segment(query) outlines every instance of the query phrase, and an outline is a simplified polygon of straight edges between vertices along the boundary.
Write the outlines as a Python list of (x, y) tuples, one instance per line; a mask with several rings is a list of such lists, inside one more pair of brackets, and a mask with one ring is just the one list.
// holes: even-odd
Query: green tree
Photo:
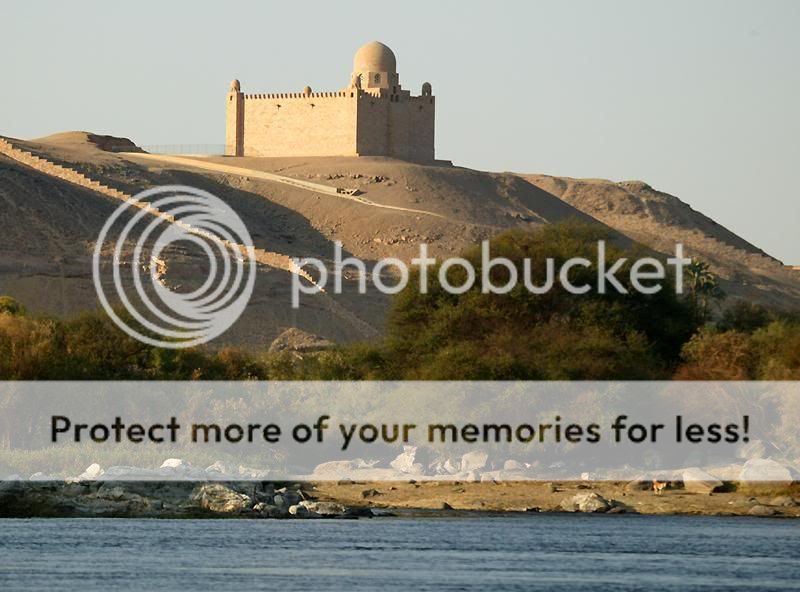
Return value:
[[(588, 294), (571, 294), (557, 282), (549, 292), (537, 295), (528, 290), (521, 280), (507, 294), (483, 294), (479, 282), (464, 294), (451, 294), (438, 283), (438, 269), (429, 271), (427, 293), (420, 293), (418, 275), (413, 276), (407, 288), (396, 297), (389, 318), (386, 345), (381, 357), (386, 363), (383, 372), (393, 378), (450, 379), (641, 379), (662, 377), (678, 362), (680, 349), (696, 328), (692, 308), (677, 298), (673, 285), (668, 280), (657, 294), (646, 295), (633, 288), (630, 279), (630, 263), (644, 253), (632, 247), (619, 247), (610, 242), (605, 255), (609, 266), (621, 256), (628, 260), (616, 276), (629, 292), (623, 295), (612, 289), (600, 295), (596, 269), (574, 268), (573, 283), (591, 285)], [(526, 259), (530, 260), (530, 280), (541, 286), (547, 276), (546, 260), (552, 257), (556, 269), (573, 257), (597, 258), (597, 241), (611, 239), (610, 233), (601, 227), (572, 222), (541, 227), (535, 231), (511, 230), (491, 240), (491, 255), (512, 260), (521, 279)], [(480, 248), (475, 247), (463, 254), (482, 277)], [(460, 286), (466, 278), (463, 268), (454, 266), (448, 272), (449, 283)], [(490, 278), (498, 286), (510, 277), (506, 268), (493, 267)]]
[(693, 258), (691, 262), (686, 269), (686, 286), (689, 291), (688, 295), (698, 322), (702, 323), (709, 322), (711, 315), (711, 305), (724, 299), (726, 295), (720, 286), (717, 276), (711, 271), (708, 263)]

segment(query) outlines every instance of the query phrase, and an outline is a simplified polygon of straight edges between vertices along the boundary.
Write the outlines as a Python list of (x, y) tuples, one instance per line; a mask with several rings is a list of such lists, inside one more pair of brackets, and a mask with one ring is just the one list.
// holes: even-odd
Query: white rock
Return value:
[(786, 484), (790, 484), (794, 479), (793, 471), (788, 467), (776, 461), (769, 459), (751, 459), (746, 462), (739, 476), (740, 482), (778, 482)]
[(223, 461), (217, 460), (216, 462), (206, 468), (205, 470), (207, 473), (211, 473), (230, 474), (230, 471)]
[(95, 480), (102, 476), (104, 472), (101, 467), (98, 463), (94, 463), (85, 469), (85, 470), (78, 478), (79, 481), (88, 481)]
[(372, 468), (378, 461), (367, 461), (359, 458), (351, 460), (332, 461), (326, 462), (316, 466), (312, 474), (316, 477), (336, 480), (347, 478), (356, 479), (351, 475), (362, 469)]
[(240, 465), (238, 468), (238, 474), (240, 478), (244, 478), (250, 480), (267, 480), (270, 474), (270, 469), (259, 469), (251, 467)]
[(190, 463), (178, 458), (169, 458), (164, 461), (160, 467), (162, 469), (166, 468), (179, 469), (187, 469), (191, 467)]
[(299, 502), (298, 506), (305, 507), (309, 512), (321, 515), (322, 516), (332, 516), (343, 515), (347, 512), (347, 508), (341, 504), (334, 502), (318, 502), (306, 500)]
[(455, 474), (461, 471), (461, 460), (454, 461), (449, 458), (444, 462), (443, 467), (445, 471), (451, 474)]
[(403, 452), (390, 462), (390, 466), (394, 469), (403, 473), (405, 473), (417, 475), (422, 474), (423, 470), (422, 464), (414, 462), (416, 457), (417, 447), (407, 445), (403, 447)]
[(766, 447), (763, 441), (759, 440), (753, 440), (740, 446), (736, 454), (737, 458), (749, 460), (750, 459), (758, 459), (763, 458), (766, 454)]
[(681, 478), (684, 484), (684, 489), (689, 492), (707, 494), (711, 493), (723, 485), (723, 482), (716, 477), (696, 467), (692, 467), (683, 470), (681, 474)]
[(580, 493), (561, 502), (560, 506), (563, 511), (573, 512), (599, 513), (609, 511), (612, 506), (610, 502), (595, 492), (589, 492), (587, 493)]
[(310, 515), (310, 511), (305, 506), (298, 504), (289, 507), (288, 511), (290, 515), (297, 516), (301, 517)]
[(247, 495), (237, 491), (225, 485), (217, 483), (207, 483), (199, 486), (194, 490), (191, 496), (191, 500), (200, 507), (214, 512), (227, 513), (232, 513), (242, 511), (251, 508), (253, 504), (252, 499)]
[(484, 468), (488, 460), (488, 454), (482, 451), (472, 451), (463, 455), (461, 459), (461, 464), (460, 468), (462, 472), (476, 471)]

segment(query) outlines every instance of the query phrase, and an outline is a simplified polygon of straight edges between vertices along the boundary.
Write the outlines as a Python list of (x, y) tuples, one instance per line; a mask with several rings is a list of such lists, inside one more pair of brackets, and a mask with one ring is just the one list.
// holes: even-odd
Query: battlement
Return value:
[(284, 99), (339, 98), (355, 98), (355, 91), (339, 91), (337, 92), (313, 92), (309, 94), (303, 93), (279, 93), (257, 94), (243, 94), (244, 100), (269, 100)]

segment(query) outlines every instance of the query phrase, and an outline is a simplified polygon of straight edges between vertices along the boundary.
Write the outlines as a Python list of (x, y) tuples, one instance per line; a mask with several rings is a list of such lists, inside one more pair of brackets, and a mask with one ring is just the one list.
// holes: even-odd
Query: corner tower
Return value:
[(226, 135), (225, 156), (244, 156), (244, 99), (239, 80), (234, 79), (231, 83), (226, 102)]

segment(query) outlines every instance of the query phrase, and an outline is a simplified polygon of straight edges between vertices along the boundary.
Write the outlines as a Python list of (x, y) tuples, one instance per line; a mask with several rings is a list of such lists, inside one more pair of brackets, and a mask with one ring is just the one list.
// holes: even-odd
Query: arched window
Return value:
[(381, 75), (378, 73), (377, 72), (374, 76), (374, 80), (373, 78), (375, 84), (380, 84), (381, 82)]

